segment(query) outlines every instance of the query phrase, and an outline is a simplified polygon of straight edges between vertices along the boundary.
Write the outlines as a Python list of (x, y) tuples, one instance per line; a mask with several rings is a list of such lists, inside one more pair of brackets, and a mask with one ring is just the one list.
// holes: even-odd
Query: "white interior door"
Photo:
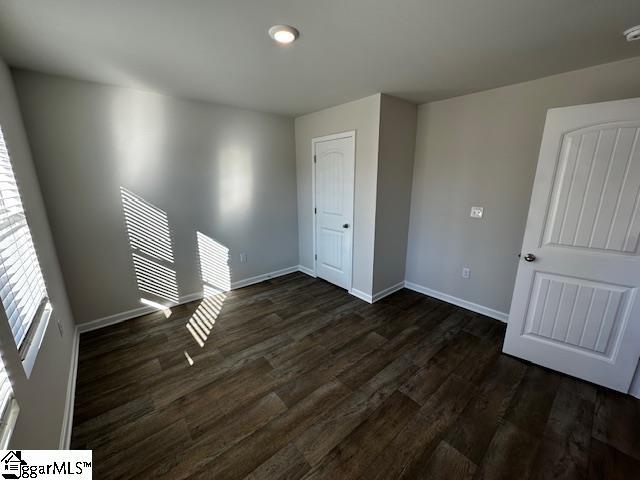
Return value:
[(315, 194), (316, 275), (343, 288), (351, 289), (352, 260), (353, 218), (355, 151), (355, 138), (353, 132), (342, 135), (335, 135), (314, 140)]
[(640, 354), (640, 302), (637, 291), (640, 284), (639, 236), (640, 232), (640, 99), (634, 99), (550, 110), (547, 116), (540, 153), (504, 346), (505, 352), (553, 369), (623, 392), (628, 391)]

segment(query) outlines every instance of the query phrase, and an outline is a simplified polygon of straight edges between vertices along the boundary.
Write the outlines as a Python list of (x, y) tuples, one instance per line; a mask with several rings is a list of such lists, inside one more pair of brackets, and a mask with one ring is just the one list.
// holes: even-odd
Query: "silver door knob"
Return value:
[(536, 256), (534, 254), (528, 253), (523, 257), (525, 261), (530, 262), (532, 262), (536, 260)]
[(343, 224), (343, 228), (349, 228), (349, 224), (348, 223), (344, 223), (346, 224)]

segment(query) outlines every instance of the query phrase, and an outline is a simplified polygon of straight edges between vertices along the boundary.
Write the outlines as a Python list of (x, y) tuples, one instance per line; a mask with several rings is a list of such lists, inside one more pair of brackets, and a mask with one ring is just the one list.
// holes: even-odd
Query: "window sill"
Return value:
[(42, 343), (52, 312), (51, 304), (47, 303), (42, 311), (40, 319), (37, 320), (37, 324), (35, 326), (36, 330), (30, 343), (27, 351), (22, 362), (23, 368), (28, 379), (32, 372), (38, 352)]

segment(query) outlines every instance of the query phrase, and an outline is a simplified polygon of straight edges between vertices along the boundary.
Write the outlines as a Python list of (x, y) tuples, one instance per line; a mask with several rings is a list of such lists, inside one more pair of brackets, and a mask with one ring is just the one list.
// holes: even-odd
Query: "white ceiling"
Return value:
[[(640, 0), (198, 0), (0, 0), (0, 54), (10, 65), (125, 86), (139, 87), (171, 94), (293, 115), (312, 111), (383, 91), (419, 103), (509, 84), (633, 56), (640, 56), (640, 42), (626, 43), (621, 31), (640, 22)], [(302, 33), (298, 41), (286, 48), (275, 45), (266, 34), (271, 25), (281, 23), (297, 26)]]

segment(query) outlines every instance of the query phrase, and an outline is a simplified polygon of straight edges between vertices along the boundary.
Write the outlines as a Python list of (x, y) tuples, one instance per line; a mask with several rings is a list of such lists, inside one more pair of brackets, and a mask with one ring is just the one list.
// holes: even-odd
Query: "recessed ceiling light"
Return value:
[(290, 26), (284, 25), (275, 25), (269, 29), (268, 33), (272, 39), (281, 44), (289, 44), (296, 40), (299, 35), (299, 31), (295, 28)]
[(640, 25), (637, 25), (626, 30), (623, 34), (629, 42), (633, 41), (640, 40)]

